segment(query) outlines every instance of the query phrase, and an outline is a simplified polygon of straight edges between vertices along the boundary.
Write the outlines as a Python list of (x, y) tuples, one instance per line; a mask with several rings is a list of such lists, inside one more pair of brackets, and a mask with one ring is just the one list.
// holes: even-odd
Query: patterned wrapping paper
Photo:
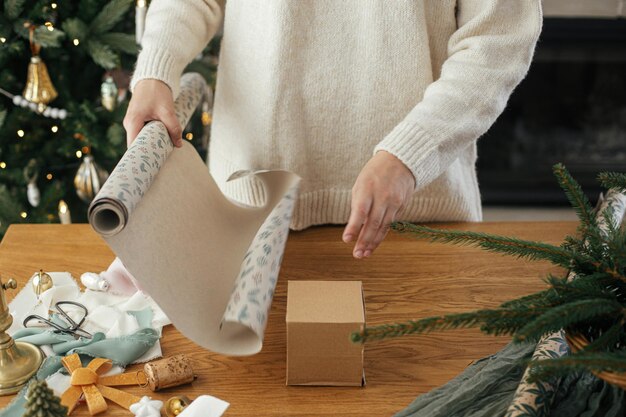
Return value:
[[(558, 380), (529, 383), (530, 372), (527, 368), (516, 391), (511, 404), (504, 417), (522, 417), (530, 415), (539, 416), (549, 415), (552, 399), (560, 381)], [(542, 360), (560, 357), (569, 354), (569, 347), (566, 340), (564, 330), (544, 335), (537, 344), (531, 360)], [(613, 222), (621, 223), (626, 212), (626, 195), (610, 189), (606, 197), (601, 199), (597, 207), (598, 217), (598, 225), (605, 230), (607, 226), (607, 221), (603, 216), (604, 211), (608, 206), (612, 207)], [(576, 274), (570, 273), (567, 280), (572, 280), (576, 278)]]
[[(253, 174), (265, 188), (266, 202), (263, 207), (246, 207), (231, 201), (225, 197), (210, 174), (206, 165), (192, 146), (184, 141), (182, 148), (174, 148), (162, 122), (151, 122), (144, 127), (89, 207), (89, 219), (92, 226), (105, 240), (140, 285), (159, 305), (179, 331), (196, 343), (215, 352), (232, 355), (250, 355), (260, 351), (291, 220), (300, 179), (297, 175), (284, 171), (237, 171), (231, 177), (231, 181)], [(206, 89), (203, 79), (198, 74), (185, 74), (181, 82), (181, 92), (175, 104), (178, 118), (182, 125), (188, 121)]]
[[(128, 149), (90, 205), (88, 212), (89, 220), (96, 231), (103, 235), (112, 235), (120, 232), (124, 227), (134, 208), (149, 189), (156, 175), (174, 148), (164, 124), (159, 121), (154, 121), (147, 124), (140, 132), (135, 140)], [(201, 75), (194, 73), (186, 73), (181, 79), (181, 91), (175, 103), (175, 110), (176, 116), (182, 127), (187, 124), (206, 91), (207, 86)]]

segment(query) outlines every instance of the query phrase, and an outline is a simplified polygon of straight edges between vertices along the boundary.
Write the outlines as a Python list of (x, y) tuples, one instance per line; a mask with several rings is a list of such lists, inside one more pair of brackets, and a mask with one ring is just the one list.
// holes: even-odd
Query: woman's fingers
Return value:
[(127, 113), (126, 117), (124, 118), (123, 125), (126, 131), (127, 147), (131, 144), (137, 136), (143, 127), (144, 126), (144, 122), (141, 117), (130, 114)]
[(368, 248), (366, 250), (366, 255), (369, 251), (370, 255), (382, 242), (386, 236), (390, 228), (391, 222), (395, 221), (395, 217), (398, 211), (398, 208), (389, 207), (386, 212), (385, 216), (380, 227), (377, 232), (375, 237)]
[(353, 192), (351, 203), (351, 210), (349, 220), (343, 234), (343, 241), (347, 243), (352, 241), (360, 235), (361, 229), (369, 214), (371, 208), (372, 200), (367, 196), (358, 190)]
[(132, 97), (123, 124), (127, 132), (127, 145), (130, 145), (135, 139), (146, 122), (154, 120), (159, 120), (164, 124), (174, 145), (178, 147), (182, 146), (182, 129), (174, 111), (174, 103), (171, 90), (168, 85), (161, 81), (152, 79), (146, 79), (138, 82), (134, 88)]
[(379, 230), (383, 223), (387, 208), (384, 204), (377, 204), (376, 201), (365, 223), (354, 249), (353, 253), (356, 258), (369, 257), (376, 246), (375, 241)]

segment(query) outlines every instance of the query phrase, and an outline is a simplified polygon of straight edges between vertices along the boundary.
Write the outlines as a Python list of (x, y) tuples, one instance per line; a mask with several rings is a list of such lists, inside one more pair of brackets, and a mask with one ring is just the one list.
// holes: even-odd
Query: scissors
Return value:
[[(80, 327), (84, 322), (87, 316), (88, 312), (87, 308), (83, 305), (77, 302), (71, 301), (59, 301), (54, 305), (55, 311), (50, 310), (50, 313), (56, 313), (59, 317), (50, 316), (51, 318), (47, 319), (39, 315), (34, 314), (26, 317), (23, 322), (23, 327), (28, 327), (28, 324), (35, 320), (40, 323), (43, 323), (54, 328), (55, 333), (67, 334), (71, 335), (76, 339), (81, 338), (81, 337), (90, 339), (94, 336)], [(61, 306), (64, 305), (72, 305), (82, 309), (84, 313), (78, 323), (73, 320)]]

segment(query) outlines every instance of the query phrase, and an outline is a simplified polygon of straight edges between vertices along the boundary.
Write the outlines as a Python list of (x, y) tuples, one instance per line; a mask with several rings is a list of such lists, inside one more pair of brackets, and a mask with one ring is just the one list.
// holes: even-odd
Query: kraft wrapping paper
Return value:
[[(245, 175), (256, 175), (265, 188), (267, 197), (264, 207), (246, 207), (228, 200), (219, 189), (203, 160), (189, 143), (185, 142), (182, 148), (174, 149), (163, 123), (156, 121), (147, 124), (124, 155), (90, 206), (88, 216), (92, 226), (104, 239), (145, 291), (156, 301), (177, 328), (187, 337), (204, 348), (226, 355), (251, 355), (261, 351), (264, 333), (287, 237), (300, 177), (292, 173), (283, 171), (237, 172), (231, 177), (234, 182)], [(181, 125), (185, 126), (207, 87), (198, 74), (185, 74), (181, 81), (181, 92), (175, 103), (176, 113)]]

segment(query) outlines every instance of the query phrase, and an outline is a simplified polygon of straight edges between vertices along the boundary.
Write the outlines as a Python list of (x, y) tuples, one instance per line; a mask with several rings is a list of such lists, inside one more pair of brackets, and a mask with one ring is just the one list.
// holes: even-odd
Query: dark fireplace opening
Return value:
[(594, 201), (601, 190), (596, 181), (597, 172), (610, 170), (626, 172), (626, 20), (574, 19), (555, 19), (545, 19), (544, 27), (531, 68), (526, 78), (514, 92), (505, 111), (487, 133), (478, 141), (479, 155), (477, 169), (484, 205), (564, 205), (566, 200), (551, 173), (551, 166), (558, 162), (564, 163)]

